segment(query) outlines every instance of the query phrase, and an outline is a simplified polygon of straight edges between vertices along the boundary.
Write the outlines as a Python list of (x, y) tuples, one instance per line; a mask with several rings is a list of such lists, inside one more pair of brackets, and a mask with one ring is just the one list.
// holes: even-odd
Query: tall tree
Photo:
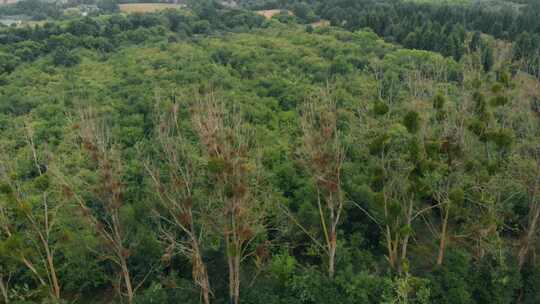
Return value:
[(89, 165), (96, 175), (91, 184), (84, 187), (77, 187), (74, 182), (75, 176), (68, 177), (62, 172), (60, 167), (54, 169), (54, 173), (58, 181), (63, 188), (67, 198), (78, 205), (85, 221), (94, 229), (101, 242), (101, 248), (97, 253), (102, 259), (111, 261), (118, 268), (120, 280), (118, 290), (119, 294), (127, 299), (128, 303), (133, 303), (136, 289), (128, 263), (128, 259), (131, 254), (126, 236), (128, 232), (121, 216), (121, 209), (124, 204), (125, 187), (123, 177), (122, 161), (119, 149), (113, 144), (106, 128), (90, 109), (81, 113), (80, 122), (77, 126), (79, 133), (80, 149), (85, 152)]
[(192, 123), (203, 147), (207, 163), (207, 170), (209, 182), (212, 186), (210, 197), (214, 204), (214, 211), (210, 217), (213, 225), (223, 237), (227, 262), (229, 271), (229, 294), (230, 302), (236, 304), (240, 303), (241, 267), (242, 263), (254, 253), (253, 243), (266, 232), (263, 222), (265, 215), (265, 207), (258, 192), (261, 181), (257, 171), (257, 165), (252, 158), (255, 149), (249, 129), (242, 119), (241, 114), (238, 109), (228, 110), (224, 102), (216, 98), (213, 92), (197, 98), (192, 109)]
[(342, 168), (345, 155), (340, 132), (338, 128), (338, 108), (335, 100), (327, 90), (311, 98), (304, 107), (301, 120), (303, 133), (301, 153), (305, 165), (317, 190), (317, 207), (319, 214), (322, 231), (324, 248), (327, 256), (328, 272), (329, 277), (333, 278), (335, 274), (335, 267), (338, 242), (338, 226), (343, 215), (344, 207), (344, 200), (342, 190)]
[[(54, 194), (50, 187), (47, 158), (38, 153), (34, 140), (34, 131), (28, 123), (24, 127), (26, 137), (27, 147), (31, 159), (27, 160), (32, 164), (35, 177), (29, 181), (19, 178), (21, 174), (16, 161), (0, 157), (0, 199), (0, 225), (3, 235), (12, 246), (8, 246), (8, 253), (10, 257), (22, 263), (33, 275), (40, 285), (47, 287), (50, 295), (55, 301), (59, 301), (61, 297), (61, 288), (56, 263), (58, 244), (57, 233), (59, 229), (59, 213), (64, 205)], [(13, 217), (15, 212), (19, 217)]]
[(511, 176), (511, 180), (516, 182), (518, 187), (522, 189), (528, 209), (527, 218), (524, 225), (518, 255), (518, 261), (520, 269), (526, 264), (535, 245), (540, 231), (540, 146), (538, 142), (530, 142), (524, 144), (519, 148), (518, 153), (514, 156), (510, 165)]
[(184, 135), (185, 131), (180, 125), (179, 109), (181, 105), (176, 103), (170, 107), (170, 111), (161, 114), (157, 127), (156, 133), (159, 144), (159, 154), (163, 160), (164, 166), (155, 163), (151, 165), (147, 162), (146, 167), (154, 186), (155, 192), (164, 210), (164, 214), (160, 215), (160, 222), (164, 223), (165, 227), (161, 229), (161, 234), (169, 246), (164, 256), (168, 261), (174, 253), (178, 252), (191, 260), (193, 281), (200, 287), (203, 300), (205, 304), (210, 303), (211, 290), (207, 268), (203, 258), (202, 245), (203, 239), (207, 233), (207, 229), (204, 217), (209, 213), (208, 205), (195, 196), (197, 177), (197, 172), (203, 171), (203, 167), (196, 163), (194, 155), (190, 154), (190, 148), (187, 137)]

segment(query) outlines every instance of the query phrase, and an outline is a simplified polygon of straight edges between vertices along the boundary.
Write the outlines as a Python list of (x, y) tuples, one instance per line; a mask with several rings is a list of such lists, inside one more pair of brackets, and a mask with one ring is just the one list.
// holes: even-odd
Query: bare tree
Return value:
[[(120, 210), (124, 203), (123, 197), (125, 190), (122, 178), (122, 166), (120, 153), (111, 142), (104, 127), (97, 122), (91, 111), (81, 113), (81, 121), (79, 125), (81, 147), (89, 157), (91, 164), (97, 175), (97, 184), (88, 185), (84, 187), (90, 190), (88, 194), (71, 183), (57, 168), (55, 174), (64, 189), (65, 194), (77, 203), (85, 220), (94, 228), (101, 241), (102, 249), (96, 253), (106, 260), (111, 260), (119, 269), (119, 275), (120, 279), (119, 290), (120, 295), (127, 298), (128, 303), (132, 303), (136, 289), (128, 265), (130, 251), (126, 243), (126, 231), (120, 215)], [(88, 195), (92, 196), (97, 206), (89, 207), (87, 199)]]
[(442, 121), (439, 129), (433, 128), (435, 133), (434, 138), (441, 143), (441, 151), (446, 159), (445, 166), (437, 176), (427, 176), (427, 183), (431, 183), (433, 188), (433, 197), (439, 210), (440, 220), (440, 227), (438, 235), (439, 241), (439, 245), (436, 264), (442, 266), (449, 239), (451, 217), (456, 208), (456, 203), (460, 203), (464, 198), (464, 194), (462, 189), (464, 181), (464, 173), (463, 162), (460, 157), (463, 147), (463, 142), (465, 135), (465, 120), (466, 114), (458, 111), (457, 109), (448, 108), (446, 118)]
[(223, 235), (229, 272), (229, 294), (231, 303), (238, 304), (240, 299), (241, 265), (247, 258), (255, 254), (252, 244), (265, 230), (263, 223), (265, 215), (264, 206), (258, 198), (257, 187), (261, 183), (255, 163), (250, 157), (250, 153), (254, 150), (253, 145), (250, 141), (252, 137), (242, 119), (238, 110), (230, 111), (226, 108), (224, 103), (216, 98), (215, 94), (211, 93), (197, 99), (192, 109), (192, 124), (199, 137), (207, 158), (207, 164), (208, 172), (213, 189), (210, 195), (215, 204), (215, 211), (210, 217), (211, 224)]
[(532, 247), (534, 248), (540, 229), (540, 146), (537, 142), (521, 147), (521, 153), (515, 156), (511, 164), (511, 174), (519, 186), (523, 189), (526, 194), (528, 209), (527, 221), (523, 227), (523, 233), (521, 238), (521, 242), (518, 254), (518, 261), (520, 269), (525, 265), (530, 255)]
[(207, 268), (203, 259), (202, 246), (201, 242), (206, 232), (204, 217), (206, 212), (204, 203), (194, 197), (194, 189), (197, 172), (203, 169), (195, 163), (193, 155), (189, 155), (189, 145), (179, 124), (179, 110), (180, 104), (175, 103), (169, 112), (161, 114), (157, 130), (157, 139), (160, 145), (160, 153), (163, 157), (165, 166), (161, 171), (158, 164), (150, 165), (148, 161), (145, 165), (153, 183), (155, 191), (166, 213), (159, 216), (162, 222), (172, 225), (172, 229), (163, 228), (160, 233), (169, 244), (168, 250), (164, 257), (169, 260), (171, 255), (177, 252), (189, 258), (192, 263), (192, 274), (194, 282), (200, 287), (203, 300), (205, 304), (210, 303), (211, 289)]
[(334, 278), (338, 236), (338, 226), (342, 217), (344, 206), (341, 177), (344, 158), (344, 149), (342, 144), (338, 127), (338, 109), (335, 101), (327, 90), (312, 98), (306, 104), (302, 113), (302, 119), (303, 143), (301, 151), (303, 162), (314, 182), (317, 190), (317, 204), (324, 241), (324, 250), (328, 258), (328, 276)]
[[(4, 235), (8, 238), (12, 237), (16, 234), (23, 234), (30, 242), (34, 254), (30, 258), (24, 250), (20, 250), (14, 254), (17, 260), (23, 263), (30, 271), (40, 284), (47, 287), (52, 298), (59, 300), (61, 296), (61, 288), (55, 264), (55, 255), (58, 243), (53, 234), (58, 226), (58, 214), (64, 204), (52, 198), (48, 189), (34, 189), (13, 178), (17, 165), (2, 157), (0, 161), (0, 180), (3, 184), (6, 201), (11, 201), (23, 216), (25, 228), (20, 231), (13, 231), (15, 226), (10, 217), (7, 204), (0, 203), (0, 226)], [(35, 179), (41, 179), (43, 183), (48, 185), (47, 167), (38, 160), (38, 156), (33, 137), (33, 130), (30, 125), (26, 124), (25, 131), (28, 147), (31, 151), (37, 175)], [(7, 300), (7, 288), (3, 281), (1, 287), (3, 295)], [(33, 196), (39, 203), (35, 204), (31, 203)], [(45, 274), (41, 273), (41, 266), (45, 270)], [(37, 263), (33, 260), (37, 259)]]
[(409, 165), (397, 159), (386, 156), (381, 158), (384, 177), (384, 183), (382, 191), (382, 203), (384, 223), (384, 234), (386, 239), (387, 257), (391, 268), (401, 272), (402, 263), (407, 257), (409, 241), (412, 231), (412, 222), (417, 216), (418, 212), (415, 205), (415, 197), (410, 188), (409, 181), (409, 172), (412, 171)]

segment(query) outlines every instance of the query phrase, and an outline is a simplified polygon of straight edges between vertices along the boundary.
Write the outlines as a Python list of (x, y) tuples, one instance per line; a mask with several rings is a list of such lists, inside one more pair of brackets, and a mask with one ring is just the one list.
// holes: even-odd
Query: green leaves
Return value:
[(387, 114), (389, 111), (389, 106), (385, 103), (383, 101), (377, 100), (373, 105), (373, 111), (376, 115), (381, 116)]
[(451, 190), (449, 194), (449, 199), (454, 203), (458, 205), (462, 205), (464, 203), (465, 199), (465, 193), (463, 189), (461, 188), (455, 188)]
[(218, 175), (223, 174), (226, 169), (227, 165), (226, 161), (222, 158), (214, 157), (210, 157), (207, 163), (207, 168), (210, 173)]
[(487, 138), (495, 144), (499, 150), (506, 151), (510, 148), (514, 141), (514, 135), (512, 131), (508, 129), (503, 128), (494, 131), (490, 131), (486, 134)]
[(446, 102), (446, 98), (441, 93), (437, 93), (434, 98), (433, 101), (433, 108), (437, 110), (442, 110), (444, 107)]
[(23, 237), (19, 235), (15, 234), (13, 234), (6, 239), (1, 242), (0, 245), (0, 255), (2, 256), (6, 256), (14, 258), (18, 258), (21, 252), (22, 251), (23, 251), (25, 247), (24, 246)]

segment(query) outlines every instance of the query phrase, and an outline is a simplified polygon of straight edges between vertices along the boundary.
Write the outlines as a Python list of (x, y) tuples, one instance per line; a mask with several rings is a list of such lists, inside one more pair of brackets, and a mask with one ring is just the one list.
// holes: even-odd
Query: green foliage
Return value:
[(19, 63), (20, 59), (20, 58), (10, 54), (7, 54), (0, 52), (0, 75), (4, 73), (11, 73)]
[(374, 103), (373, 108), (373, 110), (376, 115), (383, 115), (387, 114), (389, 110), (389, 106), (385, 103), (382, 101), (378, 100)]
[(501, 130), (491, 131), (486, 134), (488, 139), (489, 140), (493, 142), (497, 147), (499, 150), (503, 150), (507, 151), (510, 148), (514, 141), (514, 135), (511, 130), (505, 129), (499, 129)]
[(537, 303), (540, 299), (540, 291), (538, 287), (540, 283), (540, 270), (538, 266), (534, 266), (532, 267), (525, 267), (523, 277), (524, 292), (523, 296), (524, 302), (522, 303), (528, 304)]
[(418, 132), (420, 125), (420, 117), (418, 113), (414, 111), (410, 111), (404, 116), (403, 123), (404, 125), (410, 133), (414, 133)]
[(495, 303), (499, 304), (515, 302), (515, 298), (516, 292), (522, 287), (522, 282), (517, 268), (514, 261), (504, 256), (486, 256), (471, 268), (472, 273), (469, 278), (468, 283), (472, 290), (472, 298), (477, 303)]
[(490, 104), (493, 106), (502, 106), (506, 105), (509, 101), (507, 97), (499, 95), (500, 96), (496, 96), (490, 99)]
[(53, 53), (53, 63), (58, 66), (71, 67), (76, 65), (80, 63), (81, 59), (77, 54), (64, 48), (60, 48)]
[(438, 110), (442, 110), (444, 107), (446, 102), (446, 98), (440, 93), (439, 93), (434, 97), (433, 104), (434, 109)]
[(493, 50), (490, 46), (484, 45), (482, 48), (481, 56), (481, 60), (482, 66), (485, 72), (490, 72), (494, 64), (494, 57)]
[(474, 303), (472, 299), (471, 289), (467, 281), (469, 274), (470, 258), (466, 253), (452, 249), (447, 252), (444, 265), (440, 266), (431, 273), (430, 276), (432, 300), (434, 303), (449, 304), (465, 304)]
[[(196, 230), (205, 232), (201, 244), (203, 262), (207, 264), (214, 303), (227, 303), (227, 266), (223, 259), (227, 249), (233, 257), (241, 254), (222, 245), (227, 231), (219, 231), (212, 215), (221, 209), (222, 197), (215, 198), (216, 178), (239, 169), (219, 156), (222, 147), (215, 147), (211, 158), (195, 148), (205, 141), (192, 131), (193, 107), (200, 94), (215, 93), (227, 108), (237, 108), (257, 150), (252, 155), (242, 150), (234, 157), (246, 157), (258, 167), (252, 178), (261, 184), (253, 193), (265, 207), (263, 245), (247, 244), (242, 279), (242, 303), (516, 303), (520, 293), (525, 304), (538, 302), (538, 270), (533, 267), (517, 268), (512, 252), (529, 217), (524, 185), (518, 186), (514, 163), (517, 154), (534, 149), (524, 143), (538, 143), (534, 105), (536, 95), (524, 83), (537, 84), (506, 62), (495, 62), (493, 40), (478, 31), (511, 38), (517, 30), (506, 26), (523, 17), (501, 19), (501, 24), (474, 18), (475, 9), (460, 11), (446, 5), (380, 2), (352, 1), (284, 2), (297, 16), (282, 14), (269, 21), (249, 11), (228, 9), (210, 1), (193, 1), (190, 10), (145, 14), (120, 14), (68, 20), (30, 28), (3, 28), (0, 37), (0, 174), (10, 171), (0, 184), (0, 255), (1, 279), (11, 275), (11, 293), (34, 302), (47, 301), (49, 296), (20, 254), (35, 264), (40, 275), (48, 273), (39, 259), (28, 215), (35, 215), (36, 223), (44, 224), (42, 197), (64, 204), (52, 217), (58, 224), (50, 237), (64, 298), (102, 303), (119, 280), (114, 263), (97, 257), (108, 241), (96, 233), (99, 225), (89, 222), (88, 211), (108, 220), (102, 197), (91, 192), (103, 188), (92, 159), (81, 156), (80, 113), (85, 112), (101, 124), (94, 132), (104, 132), (120, 156), (125, 190), (119, 210), (129, 268), (135, 282), (142, 282), (133, 303), (200, 303), (199, 286), (193, 282), (193, 261), (179, 254), (190, 241), (185, 231), (173, 228), (175, 219), (186, 223), (186, 212), (167, 214), (155, 200), (164, 194), (149, 176), (148, 161), (155, 162), (157, 175), (193, 173), (192, 200), (178, 200), (177, 193), (163, 199), (188, 204), (205, 201)], [(338, 173), (344, 184), (339, 194), (345, 211), (337, 224), (338, 235), (335, 278), (327, 277), (324, 261), (327, 253), (315, 240), (327, 241), (319, 219), (329, 213), (326, 203), (317, 206), (318, 193), (297, 154), (302, 141), (301, 104), (328, 89), (338, 108), (338, 139), (343, 149), (343, 166)], [(166, 131), (158, 122), (163, 116), (171, 118), (173, 126), (183, 131), (186, 150), (176, 149), (170, 156), (183, 164), (187, 159), (197, 165), (171, 169), (157, 152)], [(442, 265), (434, 266), (444, 211), (449, 210), (447, 248)], [(535, 40), (524, 34), (514, 46), (520, 65), (533, 53)], [(388, 264), (387, 233), (396, 244), (400, 256), (397, 267)], [(83, 190), (79, 197), (88, 202), (89, 210), (81, 210), (74, 193), (63, 180)], [(315, 27), (307, 24), (322, 16), (338, 27)], [(239, 189), (224, 183), (223, 197), (234, 199)], [(533, 168), (537, 161), (529, 151), (522, 163)], [(100, 1), (99, 5), (110, 12), (116, 10), (114, 3)], [(463, 65), (474, 59), (479, 71), (471, 71)], [(183, 192), (188, 186), (171, 177), (171, 181)], [(476, 20), (462, 28), (462, 18)], [(37, 157), (28, 146), (31, 140), (35, 145)], [(234, 215), (245, 216), (244, 209), (237, 209)], [(448, 20), (433, 19), (444, 12)], [(477, 53), (469, 55), (466, 44)]]

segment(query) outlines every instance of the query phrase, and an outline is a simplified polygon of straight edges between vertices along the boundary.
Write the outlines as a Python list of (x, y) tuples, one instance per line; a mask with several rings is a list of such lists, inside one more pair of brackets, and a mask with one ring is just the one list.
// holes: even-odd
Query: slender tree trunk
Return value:
[(446, 249), (447, 233), (449, 216), (450, 211), (448, 206), (446, 209), (445, 207), (445, 214), (444, 218), (440, 237), (439, 250), (437, 260), (437, 265), (439, 266), (443, 264), (445, 251)]
[[(400, 260), (402, 261), (406, 259), (407, 257), (408, 245), (410, 237), (410, 233), (408, 231), (407, 233), (403, 239), (401, 250), (401, 256)], [(411, 201), (407, 212), (407, 227), (411, 227), (412, 222), (413, 210), (413, 204)]]
[(47, 263), (49, 267), (49, 270), (51, 279), (53, 286), (53, 292), (54, 296), (56, 299), (60, 299), (60, 293), (61, 291), (60, 287), (55, 268), (52, 254), (51, 254), (50, 250), (47, 246), (45, 249), (46, 253)]
[(0, 278), (0, 290), (2, 294), (3, 299), (5, 304), (9, 304), (9, 296), (7, 290), (7, 285), (8, 284), (4, 283), (4, 279), (2, 275)]
[(21, 257), (22, 262), (23, 262), (28, 269), (34, 274), (39, 281), (41, 285), (45, 286), (47, 285), (43, 279), (39, 274), (33, 265), (29, 260), (24, 257)]
[(527, 231), (522, 240), (522, 244), (518, 254), (518, 258), (519, 268), (521, 269), (525, 264), (529, 255), (531, 242), (533, 242), (536, 232), (537, 234), (538, 222), (540, 219), (540, 207), (534, 208), (534, 213), (529, 223)]
[(330, 234), (330, 238), (329, 259), (329, 276), (332, 280), (335, 274), (335, 260), (337, 248), (337, 234), (334, 228), (332, 228), (332, 230)]
[(205, 304), (210, 304), (210, 291), (209, 282), (206, 270), (205, 271), (205, 275), (206, 273), (201, 289), (203, 297), (203, 300)]
[(235, 279), (233, 278), (235, 277), (234, 272), (234, 263), (232, 254), (231, 250), (233, 249), (231, 247), (230, 236), (226, 234), (225, 238), (227, 254), (228, 269), (229, 281), (229, 300), (230, 304), (234, 304), (235, 303), (234, 292)]
[(391, 231), (389, 226), (386, 226), (386, 238), (387, 244), (388, 258), (390, 266), (393, 269), (395, 269), (396, 263), (396, 256), (394, 252), (393, 246), (393, 242), (391, 234)]
[(128, 299), (128, 303), (133, 303), (134, 293), (131, 280), (129, 271), (126, 260), (122, 255), (122, 253), (120, 253), (120, 259), (122, 275), (124, 282), (126, 286), (126, 290)]
[[(228, 257), (229, 273), (229, 296), (231, 304), (239, 304), (240, 300), (240, 270), (241, 256), (237, 253), (232, 255), (229, 249)], [(236, 252), (240, 248), (234, 244), (228, 244), (227, 248), (234, 246)]]
[(240, 254), (237, 254), (234, 259), (235, 267), (234, 271), (235, 275), (234, 294), (234, 304), (239, 304), (240, 300), (240, 268), (241, 258)]
[(192, 241), (192, 248), (194, 253), (193, 260), (194, 267), (193, 272), (194, 279), (200, 286), (204, 304), (210, 304), (210, 287), (208, 273), (202, 257), (197, 239), (193, 238)]
[(400, 261), (404, 261), (407, 257), (408, 247), (409, 240), (410, 238), (410, 234), (407, 234), (403, 239), (403, 240), (401, 248), (401, 254)]

